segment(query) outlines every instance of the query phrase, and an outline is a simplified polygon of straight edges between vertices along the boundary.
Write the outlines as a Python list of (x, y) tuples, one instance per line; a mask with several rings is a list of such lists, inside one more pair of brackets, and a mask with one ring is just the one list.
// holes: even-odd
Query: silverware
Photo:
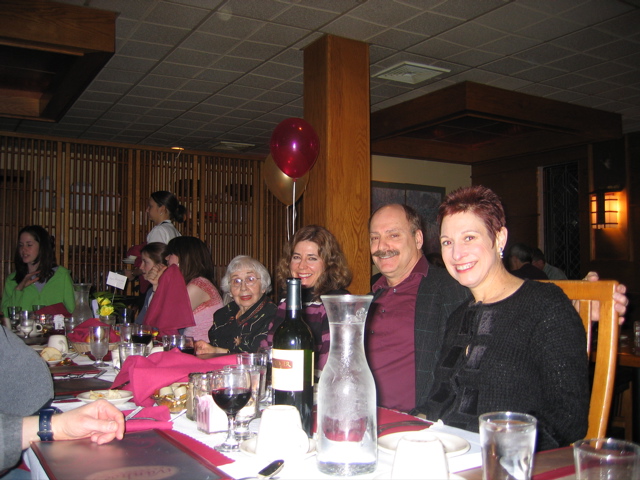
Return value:
[(125, 421), (140, 420), (161, 421), (160, 420), (150, 417), (134, 417), (132, 418), (125, 418)]
[(251, 477), (245, 477), (238, 480), (254, 480), (269, 479), (271, 478), (281, 471), (284, 466), (284, 460), (275, 460), (264, 468), (258, 472), (257, 476)]
[(378, 426), (378, 435), (386, 430), (398, 427), (405, 426), (423, 426), (428, 429), (432, 424), (428, 422), (419, 420), (407, 420), (405, 421), (401, 421), (389, 423)]
[(102, 370), (93, 377), (92, 378), (96, 379), (100, 377), (101, 376), (106, 373), (107, 370), (105, 369), (106, 370)]
[(139, 406), (131, 412), (125, 417), (125, 421), (132, 419), (132, 418), (144, 408), (143, 406)]

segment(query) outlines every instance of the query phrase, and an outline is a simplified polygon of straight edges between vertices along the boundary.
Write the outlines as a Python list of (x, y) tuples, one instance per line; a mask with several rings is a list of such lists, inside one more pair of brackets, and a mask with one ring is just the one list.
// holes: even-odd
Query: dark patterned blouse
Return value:
[(213, 324), (208, 333), (209, 339), (212, 346), (228, 349), (232, 353), (251, 352), (256, 353), (262, 341), (266, 339), (269, 328), (276, 314), (277, 306), (264, 294), (245, 314), (238, 317), (239, 307), (234, 301), (214, 312)]

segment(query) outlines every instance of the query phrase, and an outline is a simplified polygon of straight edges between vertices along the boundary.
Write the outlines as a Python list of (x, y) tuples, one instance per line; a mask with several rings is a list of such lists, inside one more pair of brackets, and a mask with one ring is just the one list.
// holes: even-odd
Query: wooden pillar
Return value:
[(319, 224), (330, 230), (341, 244), (353, 273), (353, 280), (349, 290), (355, 294), (364, 294), (370, 291), (369, 282), (371, 272), (368, 236), (368, 219), (370, 215), (370, 195), (371, 173), (370, 142), (369, 57), (368, 44), (327, 34), (304, 49), (304, 117), (317, 131), (321, 146), (318, 160), (312, 170), (304, 196), (304, 224)]

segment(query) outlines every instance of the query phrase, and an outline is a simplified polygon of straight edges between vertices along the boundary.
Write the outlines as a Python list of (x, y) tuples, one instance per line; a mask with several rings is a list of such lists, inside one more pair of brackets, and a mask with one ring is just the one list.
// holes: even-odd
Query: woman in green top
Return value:
[(25, 227), (19, 232), (18, 242), (14, 257), (16, 271), (9, 275), (6, 281), (2, 299), (2, 312), (7, 317), (9, 306), (18, 306), (23, 310), (31, 311), (33, 305), (41, 305), (45, 306), (62, 303), (69, 312), (73, 312), (75, 305), (73, 283), (69, 272), (66, 268), (57, 265), (51, 239), (47, 231), (41, 226), (34, 225)]

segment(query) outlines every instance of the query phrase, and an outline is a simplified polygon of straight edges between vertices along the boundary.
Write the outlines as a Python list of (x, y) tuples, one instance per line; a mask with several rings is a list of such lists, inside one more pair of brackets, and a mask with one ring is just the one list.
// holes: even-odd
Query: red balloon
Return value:
[(270, 150), (274, 161), (280, 170), (285, 174), (292, 178), (296, 179), (302, 177), (313, 167), (318, 156), (320, 145), (319, 138), (311, 125), (303, 119), (299, 118), (290, 118), (281, 122), (273, 131), (270, 143)]

